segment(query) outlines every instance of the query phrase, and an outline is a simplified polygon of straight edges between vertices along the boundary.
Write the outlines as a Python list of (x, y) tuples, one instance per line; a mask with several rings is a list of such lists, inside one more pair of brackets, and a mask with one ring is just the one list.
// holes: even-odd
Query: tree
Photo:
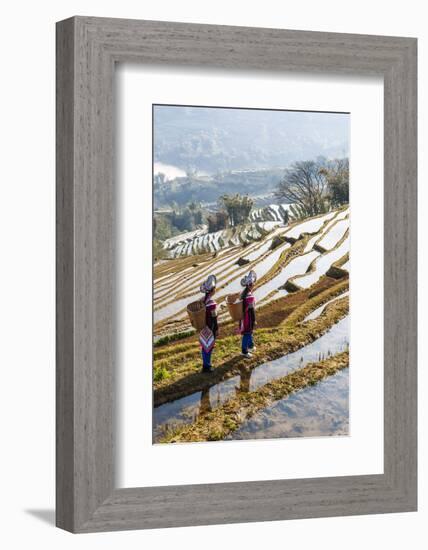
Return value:
[(219, 211), (211, 214), (207, 217), (208, 228), (208, 232), (210, 233), (218, 231), (227, 228), (228, 224), (228, 214), (223, 211)]
[(287, 225), (289, 222), (289, 214), (288, 210), (285, 210), (283, 216), (283, 221), (284, 225)]
[(154, 238), (163, 241), (169, 238), (173, 235), (173, 230), (169, 216), (170, 215), (163, 215), (155, 214), (153, 221), (153, 234)]
[(203, 216), (202, 215), (201, 205), (193, 201), (188, 204), (188, 208), (192, 214), (193, 218), (194, 225), (201, 225)]
[(154, 175), (154, 185), (157, 186), (162, 186), (166, 181), (166, 177), (164, 173), (158, 172), (158, 173)]
[(246, 195), (242, 196), (238, 194), (234, 195), (228, 195), (226, 194), (220, 197), (219, 202), (220, 207), (226, 211), (229, 218), (230, 225), (235, 226), (247, 221), (254, 203), (252, 199)]
[(171, 219), (172, 225), (176, 227), (180, 231), (188, 231), (194, 229), (194, 216), (189, 208), (185, 208), (184, 210), (176, 212), (175, 210), (172, 214)]
[(347, 157), (342, 159), (336, 159), (328, 164), (329, 165), (322, 169), (327, 181), (329, 198), (332, 206), (339, 206), (342, 204), (349, 203), (349, 160)]
[(287, 169), (283, 178), (280, 182), (275, 193), (276, 198), (282, 202), (292, 203), (299, 210), (306, 213), (307, 216), (313, 216), (328, 211), (329, 207), (329, 202), (327, 194), (327, 179), (324, 170), (324, 161), (322, 159), (315, 161), (300, 161), (293, 163), (289, 169)]
[(241, 222), (244, 222), (248, 220), (252, 209), (254, 205), (254, 201), (246, 195), (247, 196), (242, 197), (240, 207), (240, 214)]
[(203, 221), (203, 217), (202, 212), (200, 209), (193, 213), (194, 220), (194, 224), (197, 225), (202, 225)]
[(174, 234), (169, 217), (166, 215), (160, 215), (156, 214), (153, 219), (153, 253), (155, 260), (169, 256), (167, 252), (163, 247), (163, 242)]

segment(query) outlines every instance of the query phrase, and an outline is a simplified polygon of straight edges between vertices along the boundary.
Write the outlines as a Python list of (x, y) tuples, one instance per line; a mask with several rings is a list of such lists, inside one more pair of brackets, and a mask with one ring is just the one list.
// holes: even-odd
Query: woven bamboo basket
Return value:
[(198, 300), (191, 303), (187, 305), (187, 311), (190, 321), (192, 325), (195, 329), (199, 330), (203, 329), (206, 325), (206, 315), (205, 306), (202, 301)]
[(243, 309), (242, 300), (240, 300), (240, 293), (234, 293), (236, 294), (231, 294), (226, 297), (226, 302), (228, 309), (230, 315), (233, 321), (238, 321), (242, 320), (243, 316)]

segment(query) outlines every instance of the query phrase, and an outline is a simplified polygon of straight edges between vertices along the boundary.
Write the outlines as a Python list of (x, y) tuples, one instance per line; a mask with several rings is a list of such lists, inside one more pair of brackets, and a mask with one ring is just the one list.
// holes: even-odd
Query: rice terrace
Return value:
[[(153, 443), (172, 443), (251, 439), (341, 436), (349, 433), (349, 298), (350, 230), (348, 140), (349, 114), (162, 106), (154, 106), (154, 185), (153, 282)], [(168, 175), (168, 166), (176, 171)]]

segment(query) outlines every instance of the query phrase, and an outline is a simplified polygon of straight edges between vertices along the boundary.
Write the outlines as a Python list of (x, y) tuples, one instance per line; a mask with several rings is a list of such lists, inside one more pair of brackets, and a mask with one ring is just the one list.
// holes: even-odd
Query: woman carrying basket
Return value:
[(251, 351), (255, 351), (256, 348), (253, 339), (253, 332), (256, 323), (255, 304), (255, 298), (252, 292), (255, 283), (257, 279), (257, 275), (254, 271), (250, 271), (241, 281), (241, 286), (245, 287), (241, 294), (241, 298), (243, 306), (243, 317), (240, 323), (239, 329), (242, 336), (242, 355), (246, 358), (251, 358), (252, 356)]
[(206, 314), (206, 326), (200, 331), (199, 340), (201, 346), (202, 364), (203, 362), (202, 372), (212, 372), (211, 358), (212, 352), (215, 345), (215, 340), (218, 333), (217, 310), (217, 305), (213, 298), (216, 288), (216, 278), (214, 275), (210, 275), (200, 286), (200, 291), (205, 295), (202, 300), (205, 306)]

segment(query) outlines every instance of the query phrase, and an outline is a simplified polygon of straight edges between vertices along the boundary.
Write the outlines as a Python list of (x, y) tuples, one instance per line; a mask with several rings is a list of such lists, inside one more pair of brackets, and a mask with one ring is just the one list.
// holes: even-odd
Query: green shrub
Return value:
[(166, 379), (170, 377), (170, 373), (168, 371), (165, 367), (160, 367), (156, 368), (155, 366), (153, 377), (156, 382), (161, 380)]

